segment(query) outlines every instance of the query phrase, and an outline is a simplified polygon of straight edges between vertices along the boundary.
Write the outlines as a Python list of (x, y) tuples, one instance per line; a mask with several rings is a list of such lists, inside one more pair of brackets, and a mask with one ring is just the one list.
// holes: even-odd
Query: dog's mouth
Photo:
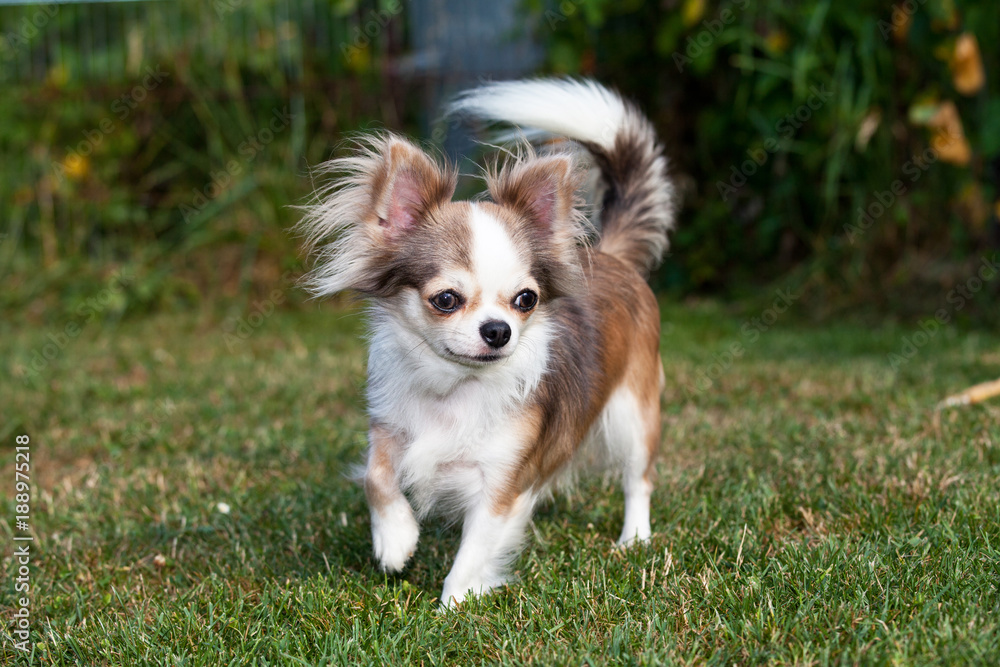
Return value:
[(506, 359), (506, 356), (499, 353), (476, 355), (468, 355), (455, 352), (446, 346), (444, 349), (447, 355), (453, 360), (464, 365), (475, 366), (485, 366), (493, 364)]

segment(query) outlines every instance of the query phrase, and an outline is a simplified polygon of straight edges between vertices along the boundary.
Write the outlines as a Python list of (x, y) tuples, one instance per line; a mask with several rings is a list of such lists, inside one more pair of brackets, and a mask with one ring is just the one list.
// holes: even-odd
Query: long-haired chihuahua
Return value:
[[(309, 208), (300, 226), (317, 259), (309, 284), (318, 296), (353, 290), (370, 304), (370, 345), (368, 365), (369, 446), (363, 480), (370, 511), (375, 556), (385, 571), (401, 571), (419, 544), (419, 520), (434, 511), (462, 520), (462, 540), (440, 598), (447, 607), (506, 583), (536, 503), (586, 450), (597, 449), (621, 472), (626, 504), (619, 544), (649, 539), (653, 463), (661, 437), (660, 398), (664, 381), (659, 351), (660, 323), (657, 301), (644, 278), (664, 253), (674, 221), (675, 195), (652, 124), (631, 104), (593, 81), (543, 80), (492, 83), (465, 93), (451, 105), (450, 113), (517, 126), (522, 133), (569, 139), (540, 154), (524, 146), (485, 171), (488, 198), (452, 202), (457, 175), (409, 141), (389, 133), (367, 137), (353, 154), (324, 165), (336, 177)], [(601, 176), (593, 225), (588, 222), (580, 196), (589, 169)]]

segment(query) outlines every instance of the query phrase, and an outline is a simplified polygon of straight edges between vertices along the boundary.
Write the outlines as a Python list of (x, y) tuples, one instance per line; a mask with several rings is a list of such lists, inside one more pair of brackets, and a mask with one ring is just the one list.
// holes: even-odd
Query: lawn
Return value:
[[(945, 395), (1000, 375), (1000, 334), (943, 327), (907, 353), (917, 326), (811, 325), (783, 316), (766, 330), (751, 322), (762, 313), (704, 303), (664, 304), (665, 425), (651, 544), (622, 553), (613, 546), (624, 513), (617, 481), (594, 479), (540, 507), (527, 549), (515, 566), (521, 582), (451, 613), (439, 613), (437, 598), (458, 542), (454, 529), (433, 522), (426, 527), (412, 565), (400, 576), (383, 576), (373, 562), (363, 490), (346, 478), (364, 448), (362, 323), (358, 314), (312, 304), (307, 311), (279, 309), (238, 329), (217, 314), (167, 314), (115, 323), (98, 317), (86, 322), (34, 376), (24, 369), (64, 326), (0, 325), (4, 381), (0, 386), (4, 544), (14, 545), (14, 448), (17, 434), (31, 437), (31, 662), (56, 665), (391, 664), (937, 664), (1000, 663), (1000, 401), (935, 415), (934, 406)], [(29, 662), (9, 637), (16, 564), (5, 546), (0, 663)]]

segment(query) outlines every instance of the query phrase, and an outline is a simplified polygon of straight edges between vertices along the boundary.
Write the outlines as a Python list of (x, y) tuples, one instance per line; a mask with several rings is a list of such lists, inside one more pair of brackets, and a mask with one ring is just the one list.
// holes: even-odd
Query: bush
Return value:
[[(127, 308), (148, 309), (219, 293), (249, 299), (252, 292), (269, 293), (280, 275), (298, 265), (298, 242), (286, 230), (298, 217), (291, 205), (303, 202), (310, 190), (309, 168), (328, 158), (343, 134), (376, 119), (393, 124), (407, 123), (407, 113), (386, 119), (386, 111), (402, 106), (395, 94), (383, 95), (380, 61), (389, 45), (400, 41), (394, 14), (382, 8), (374, 36), (360, 32), (375, 10), (375, 3), (276, 3), (270, 0), (218, 0), (210, 4), (186, 0), (178, 3), (160, 3), (60, 6), (28, 40), (0, 39), (0, 57), (16, 65), (4, 70), (6, 92), (0, 98), (0, 202), (10, 218), (3, 253), (9, 286), (0, 305), (13, 308), (36, 303), (32, 311), (57, 316), (74, 292), (96, 292), (124, 264), (135, 274)], [(103, 41), (88, 43), (79, 36), (100, 20), (107, 26)], [(23, 19), (8, 15), (6, 23), (16, 34)], [(2, 8), (31, 17), (39, 8)]]
[[(695, 0), (659, 3), (566, 0), (555, 6), (533, 1), (553, 72), (593, 75), (618, 86), (654, 116), (686, 196), (681, 224), (673, 242), (674, 257), (659, 277), (661, 286), (689, 290), (758, 284), (794, 273), (793, 280), (810, 288), (824, 309), (867, 302), (889, 307), (902, 295), (919, 309), (996, 248), (1000, 169), (1000, 101), (996, 68), (987, 68), (982, 85), (975, 84), (976, 65), (1000, 63), (1000, 5), (989, 0), (966, 2), (960, 11), (950, 0), (908, 0), (888, 9), (883, 2), (740, 0), (718, 3)], [(972, 44), (982, 53), (955, 62)]]
[[(525, 25), (539, 25), (551, 72), (593, 75), (639, 101), (658, 125), (686, 201), (671, 258), (655, 278), (657, 286), (679, 292), (732, 292), (776, 281), (809, 291), (815, 313), (826, 314), (862, 304), (920, 314), (996, 250), (1000, 168), (1000, 101), (995, 63), (1000, 62), (1000, 6), (989, 0), (966, 2), (960, 12), (950, 0), (906, 0), (890, 10), (880, 2), (681, 1), (529, 0)], [(247, 299), (271, 290), (277, 277), (298, 266), (297, 241), (286, 232), (311, 188), (307, 169), (327, 158), (344, 134), (372, 123), (412, 132), (423, 82), (402, 80), (391, 67), (405, 48), (406, 21), (397, 2), (279, 3), (269, 0), (184, 0), (174, 3), (52, 5), (44, 16), (35, 8), (0, 7), (0, 58), (12, 65), (0, 71), (0, 152), (0, 203), (6, 219), (0, 250), (7, 285), (0, 306), (56, 315), (65, 295), (98, 291), (124, 265), (136, 278), (127, 294), (126, 311), (194, 301), (215, 292)], [(93, 24), (107, 26), (103, 41), (82, 39)], [(1000, 280), (980, 293), (980, 312)], [(33, 34), (23, 21), (44, 22)]]

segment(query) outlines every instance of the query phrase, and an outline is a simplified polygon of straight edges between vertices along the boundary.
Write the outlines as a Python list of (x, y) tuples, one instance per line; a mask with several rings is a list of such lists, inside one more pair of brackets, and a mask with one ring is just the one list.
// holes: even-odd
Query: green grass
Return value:
[[(162, 315), (139, 321), (87, 323), (36, 378), (25, 377), (25, 366), (59, 325), (0, 324), (4, 381), (0, 386), (4, 545), (12, 544), (14, 436), (31, 435), (34, 663), (62, 665), (387, 664), (853, 664), (998, 664), (1000, 651), (1000, 401), (947, 413), (935, 424), (933, 406), (943, 395), (1000, 375), (1000, 335), (944, 329), (897, 371), (886, 360), (915, 328), (805, 325), (782, 320), (752, 343), (739, 332), (745, 319), (713, 304), (664, 305), (666, 378), (664, 445), (653, 509), (655, 537), (649, 545), (623, 553), (612, 547), (623, 517), (620, 489), (614, 480), (593, 480), (539, 508), (527, 549), (515, 566), (521, 583), (449, 613), (438, 613), (438, 595), (459, 537), (442, 524), (427, 525), (412, 565), (399, 577), (381, 575), (370, 556), (369, 524), (362, 491), (345, 476), (362, 455), (366, 425), (361, 398), (364, 364), (359, 317), (330, 309), (276, 312), (235, 345), (216, 315)], [(14, 610), (11, 551), (5, 545), (0, 662), (28, 661), (12, 650), (7, 622)], [(692, 391), (698, 376), (736, 341), (746, 349), (705, 392)]]

